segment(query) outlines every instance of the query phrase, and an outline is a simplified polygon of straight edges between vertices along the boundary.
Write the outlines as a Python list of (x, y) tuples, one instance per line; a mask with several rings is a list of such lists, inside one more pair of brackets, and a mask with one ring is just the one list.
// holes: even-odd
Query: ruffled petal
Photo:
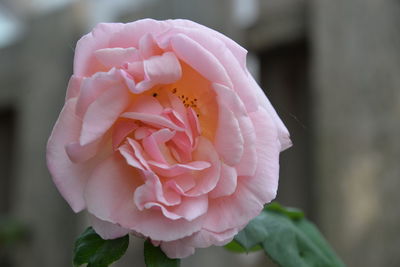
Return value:
[(107, 90), (92, 103), (89, 107), (83, 119), (82, 130), (80, 138), (80, 144), (83, 145), (90, 143), (96, 140), (104, 135), (114, 123), (123, 111), (128, 106), (129, 102), (129, 93), (125, 87), (121, 86), (117, 86)]
[(144, 80), (138, 83), (132, 92), (137, 94), (145, 91), (151, 88), (155, 85), (160, 84), (169, 84), (175, 82), (181, 78), (182, 72), (180, 64), (174, 53), (170, 52), (166, 52), (160, 56), (155, 56), (151, 57), (143, 62), (144, 72)]
[(130, 119), (142, 121), (142, 122), (155, 127), (160, 128), (166, 127), (177, 131), (181, 131), (185, 130), (181, 128), (176, 125), (169, 120), (161, 116), (152, 114), (148, 114), (136, 112), (126, 112), (122, 114), (121, 115), (122, 118), (128, 118)]
[(133, 202), (133, 194), (135, 189), (142, 185), (142, 180), (137, 178), (138, 171), (126, 164), (124, 158), (115, 154), (97, 166), (90, 178), (86, 187), (85, 194), (85, 198), (87, 203), (88, 211), (100, 219), (113, 223), (117, 223), (122, 227), (135, 231), (155, 240), (161, 240), (170, 241), (179, 239), (192, 234), (200, 230), (204, 219), (204, 215), (190, 222), (184, 219), (172, 220), (165, 217), (159, 209), (155, 208), (147, 209), (140, 211)]
[(97, 50), (94, 53), (98, 61), (105, 66), (109, 68), (118, 67), (120, 67), (127, 63), (128, 63), (136, 61), (141, 60), (139, 53), (137, 49), (133, 47), (125, 48), (116, 47), (114, 48), (105, 48)]
[(230, 87), (232, 84), (230, 79), (223, 65), (216, 59), (214, 55), (207, 50), (203, 48), (200, 44), (191, 39), (185, 35), (181, 34), (170, 36), (168, 40), (162, 41), (165, 49), (169, 44), (177, 56), (177, 57), (185, 62), (203, 76), (210, 81), (220, 83)]
[(248, 223), (248, 221), (258, 215), (262, 209), (264, 204), (269, 202), (275, 198), (278, 184), (279, 166), (279, 159), (280, 145), (277, 141), (278, 136), (273, 119), (269, 115), (264, 109), (259, 109), (259, 111), (249, 114), (255, 127), (256, 135), (257, 139), (256, 143), (258, 160), (256, 172), (254, 176), (244, 176), (238, 177), (238, 182), (236, 192), (229, 196), (210, 200), (209, 205), (209, 209), (207, 213), (207, 218), (203, 227), (211, 231), (218, 232)]
[(210, 168), (211, 164), (209, 162), (203, 161), (193, 161), (188, 163), (182, 164), (175, 164), (171, 165), (153, 161), (148, 161), (148, 163), (155, 172), (160, 175), (166, 177), (171, 177), (188, 174), (188, 175), (194, 172), (201, 171), (206, 170), (204, 169)]
[(74, 164), (69, 158), (65, 149), (65, 145), (78, 140), (81, 127), (81, 120), (75, 114), (76, 98), (72, 98), (66, 102), (53, 129), (52, 133), (47, 144), (47, 165), (54, 182), (61, 194), (75, 212), (78, 212), (85, 208), (85, 202), (83, 198), (83, 193), (87, 178), (90, 174), (93, 168), (93, 162), (86, 162), (83, 164)]

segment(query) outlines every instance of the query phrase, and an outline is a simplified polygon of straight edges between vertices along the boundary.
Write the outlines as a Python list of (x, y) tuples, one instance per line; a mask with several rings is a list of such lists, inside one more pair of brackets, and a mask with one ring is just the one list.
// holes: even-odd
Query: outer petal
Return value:
[(118, 238), (124, 236), (130, 232), (130, 230), (119, 226), (119, 225), (115, 224), (105, 221), (101, 220), (98, 218), (94, 216), (89, 213), (89, 221), (91, 226), (93, 227), (97, 234), (98, 234), (104, 239), (113, 239)]
[(76, 97), (67, 101), (54, 127), (47, 144), (47, 165), (55, 184), (62, 195), (66, 200), (74, 211), (78, 212), (85, 208), (85, 203), (83, 197), (83, 192), (87, 178), (92, 170), (93, 167), (92, 162), (86, 162), (83, 164), (74, 164), (69, 158), (65, 150), (65, 145), (78, 140), (81, 126), (81, 121), (74, 113), (76, 102)]
[(75, 75), (72, 75), (69, 81), (66, 96), (66, 101), (72, 98), (74, 98), (78, 96), (80, 92), (81, 82), (82, 84), (82, 78)]
[(141, 60), (139, 53), (137, 49), (132, 47), (126, 48), (122, 48), (118, 47), (116, 48), (105, 48), (97, 50), (94, 52), (97, 59), (97, 60), (105, 66), (109, 68), (116, 67), (120, 67), (124, 65), (126, 63), (128, 63)]
[(234, 194), (227, 197), (218, 198), (210, 201), (206, 221), (204, 227), (210, 231), (219, 232), (245, 224), (251, 219), (258, 215), (262, 209), (264, 204), (270, 201), (275, 197), (278, 185), (279, 165), (279, 157), (280, 147), (276, 128), (273, 120), (264, 109), (259, 109), (259, 111), (249, 114), (255, 126), (257, 139), (256, 143), (258, 159), (257, 168), (255, 175), (251, 177), (239, 177), (238, 182), (237, 189)]
[[(273, 119), (276, 126), (278, 130), (278, 138), (281, 145), (281, 151), (282, 151), (290, 147), (291, 147), (292, 143), (290, 139), (290, 135), (289, 132), (285, 126), (275, 110), (269, 100), (264, 93), (261, 89), (256, 91), (257, 95), (258, 104), (268, 112), (270, 116), (272, 116)], [(249, 82), (253, 84), (253, 87), (260, 87), (251, 75), (249, 75)]]
[(229, 50), (230, 50), (244, 70), (246, 67), (246, 60), (247, 50), (245, 49), (234, 41), (226, 36), (217, 31), (214, 30), (192, 21), (183, 19), (175, 19), (173, 20), (168, 20), (167, 22), (175, 26), (184, 27), (190, 29), (190, 30), (194, 28), (201, 30), (206, 34), (208, 35), (212, 35), (223, 42)]
[(196, 233), (191, 236), (178, 240), (169, 242), (161, 242), (161, 248), (166, 255), (171, 258), (184, 258), (194, 254), (196, 248), (204, 248), (213, 245), (221, 246), (226, 244), (232, 240), (234, 236), (238, 232), (237, 228), (233, 228), (235, 229), (230, 229), (221, 233), (216, 233), (203, 229)]
[(104, 48), (107, 48), (110, 40), (115, 33), (120, 31), (124, 28), (124, 24), (120, 23), (100, 23), (94, 28), (92, 32), (82, 37), (78, 42), (75, 50), (74, 65), (74, 74), (83, 77), (87, 77), (101, 70), (105, 70), (103, 66), (98, 62), (95, 56), (94, 51)]

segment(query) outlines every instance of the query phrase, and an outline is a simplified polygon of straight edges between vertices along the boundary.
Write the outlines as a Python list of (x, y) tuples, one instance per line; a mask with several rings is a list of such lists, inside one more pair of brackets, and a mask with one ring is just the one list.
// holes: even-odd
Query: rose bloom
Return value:
[(55, 125), (47, 146), (47, 164), (57, 188), (75, 212), (87, 209), (96, 232), (105, 239), (112, 239), (131, 233), (148, 238), (171, 258), (181, 258), (194, 254), (194, 249), (227, 243), (276, 196), (278, 183), (279, 152), (290, 146), (289, 133), (264, 94), (246, 68), (246, 50), (227, 37), (211, 29), (187, 20), (158, 21), (147, 19), (126, 24), (116, 23), (102, 23), (78, 41), (75, 52), (74, 71), (69, 83), (64, 106)]

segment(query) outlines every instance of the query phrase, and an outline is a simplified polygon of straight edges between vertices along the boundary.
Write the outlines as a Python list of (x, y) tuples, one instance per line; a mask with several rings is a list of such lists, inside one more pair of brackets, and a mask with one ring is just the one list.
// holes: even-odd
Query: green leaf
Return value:
[(258, 251), (264, 249), (259, 245), (257, 245), (252, 248), (249, 250), (246, 249), (239, 244), (236, 240), (232, 240), (232, 241), (223, 247), (229, 251), (236, 253), (246, 253)]
[(180, 265), (180, 260), (178, 259), (171, 259), (166, 256), (159, 247), (157, 247), (153, 246), (149, 240), (146, 240), (145, 244), (144, 245), (144, 252), (145, 262), (147, 267), (179, 267)]
[(109, 240), (104, 240), (94, 231), (92, 227), (89, 227), (79, 236), (75, 243), (74, 253), (74, 257), (73, 262), (75, 266), (79, 266), (88, 263), (87, 267), (106, 267), (123, 256), (127, 249), (129, 244), (129, 236), (127, 235), (123, 237), (115, 239)]
[(240, 232), (235, 236), (234, 240), (243, 247), (244, 251), (248, 251), (255, 246), (260, 245), (268, 256), (281, 266), (286, 267), (340, 267), (345, 266), (333, 251), (321, 234), (313, 224), (304, 218), (304, 214), (300, 211), (296, 209), (287, 209), (275, 203), (269, 205)]

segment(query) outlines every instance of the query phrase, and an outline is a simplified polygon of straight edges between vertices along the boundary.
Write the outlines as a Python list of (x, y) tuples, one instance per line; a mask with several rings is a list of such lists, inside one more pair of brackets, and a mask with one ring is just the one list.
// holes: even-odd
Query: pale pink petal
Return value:
[(225, 85), (231, 87), (232, 85), (231, 81), (223, 65), (217, 60), (215, 56), (198, 43), (191, 39), (185, 35), (181, 34), (178, 34), (171, 37), (166, 44), (171, 46), (177, 57), (185, 62), (207, 79), (210, 81), (220, 83)]
[[(152, 206), (146, 206), (147, 203), (159, 203), (163, 205), (170, 206), (177, 205), (181, 203), (181, 196), (174, 191), (169, 188), (168, 187), (164, 188), (158, 176), (153, 173), (149, 171), (144, 172), (146, 181), (145, 184), (137, 188), (134, 194), (134, 201), (139, 210), (144, 210), (145, 208), (149, 208)], [(173, 219), (179, 219), (177, 218), (170, 218)]]
[(133, 92), (136, 93), (140, 93), (145, 91), (151, 88), (155, 85), (160, 84), (169, 84), (175, 82), (181, 78), (182, 72), (180, 64), (178, 60), (175, 55), (171, 52), (167, 52), (159, 56), (153, 56), (143, 62), (144, 72), (144, 80), (138, 83), (135, 88)]
[(264, 204), (269, 202), (275, 198), (278, 184), (279, 166), (279, 158), (280, 146), (278, 141), (277, 131), (273, 120), (264, 109), (259, 109), (259, 111), (249, 114), (255, 126), (257, 140), (256, 143), (258, 160), (256, 172), (254, 176), (244, 177), (238, 177), (237, 189), (233, 195), (210, 200), (207, 214), (207, 218), (204, 226), (207, 230), (218, 232), (241, 225), (245, 224), (251, 219), (258, 215), (262, 209)]
[(107, 221), (102, 220), (93, 215), (89, 213), (89, 220), (90, 224), (96, 232), (98, 234), (103, 238), (101, 239), (115, 239), (124, 236), (130, 232), (130, 230), (119, 226), (119, 225), (111, 223)]
[(101, 139), (98, 140), (92, 143), (82, 146), (79, 143), (79, 141), (75, 141), (68, 144), (66, 144), (65, 149), (67, 154), (69, 158), (72, 162), (77, 163), (86, 161), (95, 156), (98, 150)]
[(230, 242), (237, 233), (239, 229), (233, 228), (220, 233), (215, 233), (204, 229), (188, 237), (181, 239), (173, 241), (167, 242), (161, 242), (161, 248), (166, 255), (170, 258), (184, 258), (194, 254), (196, 248), (205, 248), (213, 245), (222, 246)]
[(115, 69), (113, 69), (108, 72), (99, 72), (88, 78), (84, 78), (82, 81), (81, 89), (77, 104), (76, 111), (77, 115), (83, 118), (89, 106), (103, 93), (113, 87), (117, 86), (120, 82), (120, 73)]
[(215, 142), (214, 140), (215, 147), (219, 154), (225, 162), (229, 165), (233, 166), (240, 162), (240, 160), (243, 154), (244, 146), (243, 148), (244, 142), (243, 137), (241, 133), (239, 123), (236, 117), (232, 111), (223, 103), (219, 102), (218, 120), (218, 124), (217, 129), (215, 135)]
[[(203, 31), (205, 35), (212, 36), (222, 41), (226, 46), (232, 53), (243, 69), (246, 69), (246, 62), (247, 50), (245, 49), (234, 41), (221, 33), (205, 26), (189, 20), (181, 19), (175, 19), (173, 20), (168, 20), (167, 22), (176, 27), (176, 26), (180, 27), (184, 27), (188, 30), (198, 29)], [(181, 29), (179, 29), (181, 33)]]
[(105, 66), (109, 68), (116, 67), (120, 67), (127, 63), (136, 61), (141, 60), (140, 56), (136, 48), (131, 47), (127, 48), (124, 48), (116, 47), (114, 48), (105, 48), (97, 50), (94, 53), (98, 61)]
[(85, 208), (85, 202), (83, 198), (83, 192), (86, 180), (93, 168), (92, 162), (86, 162), (83, 164), (74, 164), (69, 158), (65, 150), (65, 145), (78, 140), (81, 127), (81, 120), (75, 115), (76, 97), (66, 102), (53, 129), (52, 133), (47, 144), (47, 153), (46, 155), (48, 168), (52, 176), (54, 182), (60, 192), (75, 212), (78, 212)]
[(126, 164), (124, 158), (117, 153), (114, 153), (113, 155), (105, 160), (95, 168), (85, 188), (85, 199), (87, 204), (87, 208), (89, 212), (98, 218), (113, 223), (118, 223), (116, 216), (127, 207), (133, 206), (133, 199), (134, 191), (143, 183), (141, 177), (140, 171)]
[(124, 27), (119, 31), (114, 32), (110, 38), (109, 47), (120, 47), (124, 48), (133, 47), (139, 48), (139, 43), (143, 36), (150, 34), (154, 35), (163, 32), (169, 26), (162, 21), (159, 21), (151, 19), (141, 19), (136, 21), (125, 24), (123, 24)]
[[(138, 61), (134, 62), (128, 63), (124, 66), (124, 68), (127, 73), (131, 75), (131, 79), (133, 79), (133, 78), (137, 81), (143, 80), (145, 75), (144, 70), (143, 61)], [(134, 90), (134, 86), (131, 86), (130, 89), (133, 90)]]
[(237, 174), (235, 168), (230, 166), (223, 163), (221, 165), (221, 175), (219, 180), (216, 186), (208, 195), (212, 198), (216, 198), (226, 196), (228, 196), (234, 193), (236, 189), (237, 185)]
[[(278, 135), (279, 141), (281, 145), (281, 151), (282, 151), (292, 146), (292, 143), (290, 139), (290, 135), (289, 132), (270, 102), (263, 91), (261, 89), (256, 91), (257, 96), (258, 104), (268, 112), (273, 119), (278, 130)], [(254, 88), (259, 86), (252, 76), (249, 80), (250, 82)], [(249, 76), (251, 76), (250, 73)]]
[(207, 212), (208, 206), (208, 197), (205, 195), (201, 196), (195, 197), (183, 197), (181, 203), (182, 204), (172, 207), (169, 208), (170, 211), (180, 216), (189, 221), (192, 221), (203, 215)]
[(137, 171), (126, 164), (123, 158), (116, 154), (97, 166), (86, 186), (85, 197), (87, 203), (88, 211), (100, 219), (114, 223), (119, 223), (120, 226), (137, 232), (152, 239), (170, 241), (179, 239), (192, 234), (200, 230), (204, 219), (204, 215), (190, 222), (186, 221), (185, 219), (171, 220), (165, 217), (159, 209), (150, 209), (139, 211), (133, 201), (133, 193), (136, 188), (142, 184), (142, 180), (137, 178)]
[(210, 163), (211, 167), (199, 172), (195, 172), (191, 174), (191, 175), (196, 182), (196, 186), (187, 192), (186, 191), (185, 195), (190, 196), (197, 196), (205, 194), (209, 192), (214, 189), (220, 177), (221, 163), (219, 158), (211, 142), (207, 139), (203, 137), (199, 137), (199, 143), (196, 150), (193, 153), (193, 159), (197, 161), (205, 161)]
[(155, 97), (153, 97), (146, 95), (140, 95), (132, 104), (128, 109), (127, 111), (130, 112), (145, 113), (149, 114), (160, 115), (163, 111), (163, 107)]
[(144, 152), (141, 145), (136, 141), (130, 138), (127, 138), (129, 144), (133, 151), (133, 154), (138, 161), (148, 170), (150, 170), (150, 168), (147, 162), (147, 156)]
[(173, 177), (173, 179), (168, 180), (165, 185), (171, 188), (177, 192), (183, 195), (184, 195), (185, 192), (193, 188), (196, 184), (194, 179), (190, 176), (186, 176), (182, 175), (182, 176)]
[(149, 160), (148, 163), (155, 172), (160, 175), (166, 177), (172, 177), (186, 174), (187, 173), (193, 174), (193, 172), (198, 171), (202, 171), (210, 167), (212, 165), (208, 162), (204, 161), (193, 161), (188, 163), (182, 164), (175, 164), (171, 165), (163, 163), (153, 161)]
[[(281, 147), (278, 141), (279, 133), (276, 127), (273, 117), (262, 108), (254, 113), (249, 113), (255, 127), (255, 130), (257, 138), (256, 144), (258, 161), (257, 164), (257, 169), (255, 175), (246, 182), (246, 186), (260, 199), (266, 204), (275, 198), (277, 192), (279, 176), (279, 154), (281, 150)], [(248, 177), (242, 178), (247, 181)]]
[(124, 24), (120, 23), (100, 23), (89, 33), (82, 37), (77, 43), (75, 51), (74, 64), (74, 74), (78, 76), (88, 77), (97, 72), (102, 70), (106, 70), (97, 60), (94, 52), (100, 49), (109, 47), (109, 42), (115, 33), (120, 31), (124, 28)]
[(148, 136), (154, 132), (155, 130), (150, 129), (149, 127), (143, 126), (145, 127), (140, 127), (136, 130), (134, 134), (134, 138), (137, 140), (140, 140)]
[(129, 103), (129, 93), (125, 87), (117, 86), (109, 89), (96, 99), (89, 107), (83, 119), (82, 131), (80, 138), (80, 144), (83, 145), (90, 143), (101, 137), (113, 124)]
[(122, 120), (116, 122), (113, 128), (112, 137), (112, 145), (114, 150), (116, 150), (123, 140), (131, 133), (138, 128), (138, 125), (134, 122), (130, 120)]
[(235, 165), (238, 176), (253, 176), (255, 172), (257, 164), (257, 156), (255, 143), (256, 141), (256, 137), (253, 123), (252, 122), (247, 113), (243, 103), (234, 91), (222, 85), (218, 84), (213, 84), (214, 89), (217, 93), (217, 97), (219, 102), (223, 102), (225, 106), (229, 108), (235, 115), (238, 121), (239, 126), (243, 139), (243, 153), (239, 163)]
[(121, 115), (122, 118), (128, 118), (130, 119), (142, 121), (142, 122), (155, 127), (160, 128), (165, 127), (178, 131), (182, 131), (184, 130), (180, 127), (179, 127), (173, 123), (169, 120), (161, 116), (156, 115), (152, 114), (148, 114), (135, 112), (126, 112), (122, 114)]
[(126, 143), (121, 146), (118, 149), (121, 154), (125, 159), (127, 164), (135, 168), (142, 170), (147, 170), (149, 169), (147, 164), (144, 164), (136, 157), (135, 152), (130, 144)]
[(160, 55), (163, 51), (157, 44), (154, 39), (153, 35), (151, 33), (147, 33), (142, 37), (140, 38), (139, 43), (139, 50), (141, 55), (143, 59), (146, 59), (156, 55)]
[(77, 75), (72, 75), (69, 81), (67, 89), (66, 97), (66, 101), (72, 98), (74, 98), (78, 96), (80, 92), (80, 89), (82, 81), (82, 77), (76, 76)]
[(158, 161), (162, 163), (168, 164), (170, 162), (176, 162), (173, 158), (165, 144), (168, 141), (172, 139), (175, 134), (175, 132), (165, 128), (158, 131), (143, 139), (142, 144), (145, 151), (153, 160)]

